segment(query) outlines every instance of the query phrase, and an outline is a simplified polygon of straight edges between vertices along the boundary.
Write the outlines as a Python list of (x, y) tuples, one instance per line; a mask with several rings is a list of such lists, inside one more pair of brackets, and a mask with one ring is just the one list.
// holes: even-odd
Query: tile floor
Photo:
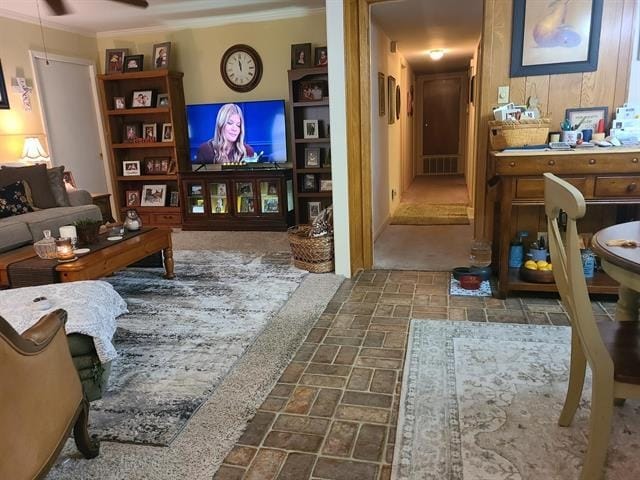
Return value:
[[(409, 322), (413, 318), (567, 325), (567, 318), (557, 298), (515, 297), (505, 299), (448, 296), (449, 273), (378, 271), (365, 272), (353, 279), (345, 281), (316, 323), (290, 363), (214, 477), (218, 480), (294, 480), (317, 479), (344, 480), (380, 480), (390, 479), (403, 366)], [(615, 305), (612, 298), (605, 297), (605, 301), (593, 301), (593, 310), (601, 319), (611, 319)]]

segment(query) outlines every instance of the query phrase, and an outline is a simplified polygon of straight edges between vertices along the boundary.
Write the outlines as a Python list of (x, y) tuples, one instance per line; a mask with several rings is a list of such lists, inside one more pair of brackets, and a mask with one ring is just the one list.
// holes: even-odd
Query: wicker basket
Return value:
[(321, 237), (308, 237), (311, 226), (307, 225), (300, 225), (289, 228), (288, 233), (288, 237), (294, 261), (294, 265), (298, 268), (306, 270), (312, 273), (324, 273), (334, 271), (334, 242), (332, 234)]
[(547, 139), (549, 131), (550, 123), (549, 119), (544, 118), (542, 119), (523, 119), (519, 121), (489, 121), (489, 133), (491, 148), (494, 150), (501, 150), (511, 147), (521, 147), (527, 145), (539, 145), (547, 143)]

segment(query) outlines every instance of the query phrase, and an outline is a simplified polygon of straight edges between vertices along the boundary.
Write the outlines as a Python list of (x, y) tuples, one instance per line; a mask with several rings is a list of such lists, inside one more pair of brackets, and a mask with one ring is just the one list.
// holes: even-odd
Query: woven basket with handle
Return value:
[(309, 233), (311, 229), (311, 225), (300, 225), (289, 228), (288, 233), (288, 237), (294, 261), (294, 265), (298, 268), (306, 270), (312, 273), (326, 273), (334, 270), (334, 244), (333, 235), (327, 235), (319, 237), (309, 237)]
[(501, 150), (511, 147), (521, 147), (527, 145), (539, 145), (547, 143), (547, 139), (550, 125), (550, 120), (545, 117), (540, 119), (522, 119), (519, 121), (489, 121), (489, 132), (490, 142), (492, 150)]

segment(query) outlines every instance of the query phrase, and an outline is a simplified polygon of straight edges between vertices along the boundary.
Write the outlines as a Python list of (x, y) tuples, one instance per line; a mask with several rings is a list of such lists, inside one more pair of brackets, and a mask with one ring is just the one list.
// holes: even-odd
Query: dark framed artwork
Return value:
[(328, 63), (328, 53), (326, 45), (320, 47), (316, 47), (314, 51), (314, 66), (326, 66)]
[(128, 54), (128, 47), (123, 49), (107, 49), (105, 55), (105, 74), (111, 74), (122, 73), (124, 69), (125, 62), (125, 58)]
[(292, 69), (305, 68), (312, 66), (311, 47), (311, 43), (305, 43), (303, 44), (295, 44), (291, 45), (291, 65)]
[(0, 109), (9, 109), (10, 107), (5, 83), (4, 78), (1, 62), (0, 63)]
[(579, 131), (587, 129), (591, 129), (596, 133), (598, 130), (598, 125), (602, 120), (605, 130), (608, 126), (608, 106), (603, 106), (601, 107), (571, 108), (566, 110), (565, 118), (567, 119), (574, 129)]
[(398, 121), (400, 117), (401, 105), (401, 92), (399, 84), (396, 88), (395, 94), (396, 98), (395, 104), (396, 110), (396, 118)]
[(474, 104), (475, 86), (475, 80), (476, 76), (472, 75), (470, 80), (469, 89), (469, 102), (470, 104)]
[(396, 78), (390, 75), (387, 78), (387, 85), (388, 107), (388, 124), (394, 124), (396, 119), (396, 109), (395, 105), (396, 101)]
[(153, 47), (153, 60), (152, 67), (155, 69), (168, 69), (170, 62), (171, 42), (162, 42), (164, 43), (154, 44)]
[(378, 94), (379, 112), (379, 116), (384, 116), (386, 112), (386, 105), (385, 86), (386, 88), (385, 81), (385, 75), (379, 71), (378, 76)]
[(125, 56), (124, 63), (124, 72), (137, 72), (143, 70), (143, 61), (144, 55), (140, 54), (138, 55), (129, 55)]
[(513, 0), (513, 20), (510, 76), (515, 77), (595, 71), (597, 67), (602, 18), (603, 0), (561, 1), (552, 2), (535, 0)]

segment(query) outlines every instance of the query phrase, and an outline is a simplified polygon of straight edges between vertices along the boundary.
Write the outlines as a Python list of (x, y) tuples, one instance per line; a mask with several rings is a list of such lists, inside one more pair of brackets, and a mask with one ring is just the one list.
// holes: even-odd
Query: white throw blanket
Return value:
[[(117, 355), (112, 339), (116, 329), (116, 317), (128, 312), (126, 303), (108, 282), (100, 281), (80, 281), (76, 282), (55, 284), (32, 287), (27, 287), (0, 291), (0, 314), (20, 335), (32, 326), (45, 314), (60, 308), (66, 310), (68, 314), (65, 330), (67, 334), (78, 333), (93, 337), (96, 351), (100, 361), (104, 363), (113, 360)], [(38, 297), (46, 297), (50, 303), (50, 308), (43, 310), (37, 308), (32, 301)]]

